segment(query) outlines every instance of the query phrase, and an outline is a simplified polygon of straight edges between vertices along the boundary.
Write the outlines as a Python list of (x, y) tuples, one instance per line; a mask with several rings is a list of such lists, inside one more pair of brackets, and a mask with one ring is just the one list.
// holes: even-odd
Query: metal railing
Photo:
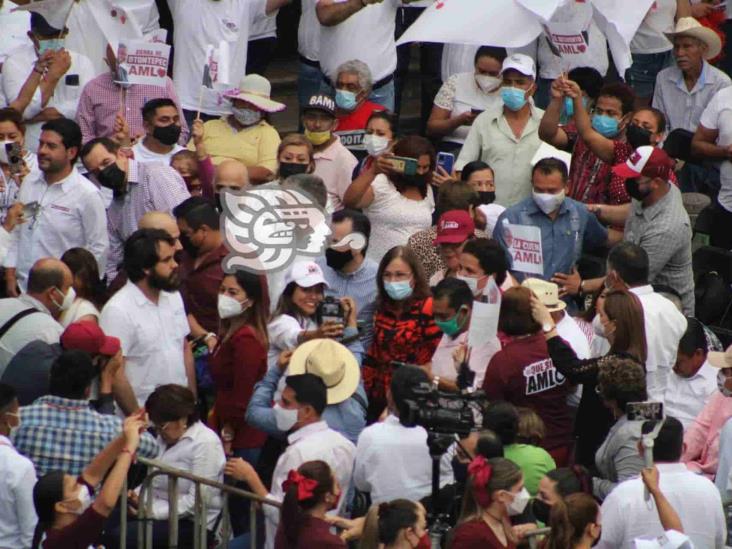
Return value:
[[(152, 481), (159, 476), (168, 476), (168, 502), (169, 506), (168, 527), (168, 548), (173, 549), (178, 547), (179, 534), (178, 527), (178, 479), (184, 479), (193, 482), (195, 486), (195, 498), (193, 518), (194, 530), (193, 549), (208, 549), (208, 516), (205, 499), (202, 494), (202, 487), (207, 486), (221, 491), (222, 505), (219, 529), (221, 541), (218, 547), (228, 549), (231, 533), (231, 523), (229, 513), (228, 499), (230, 495), (235, 495), (260, 504), (281, 508), (280, 502), (261, 497), (251, 492), (236, 487), (195, 475), (186, 471), (171, 467), (157, 460), (138, 457), (138, 462), (152, 469), (142, 482), (139, 498), (137, 545), (137, 549), (152, 549), (153, 530), (152, 517), (153, 496)], [(120, 498), (120, 547), (124, 549), (127, 545), (127, 488), (126, 483)], [(256, 547), (257, 531), (257, 505), (250, 505), (250, 546)]]
[(539, 544), (540, 538), (550, 533), (551, 529), (547, 527), (527, 532), (524, 537), (528, 540), (529, 546), (532, 549), (536, 549)]

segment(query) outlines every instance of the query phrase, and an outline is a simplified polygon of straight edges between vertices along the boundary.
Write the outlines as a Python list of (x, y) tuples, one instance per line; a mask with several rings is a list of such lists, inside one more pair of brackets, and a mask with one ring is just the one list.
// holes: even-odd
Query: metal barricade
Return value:
[[(153, 527), (152, 520), (153, 514), (152, 510), (153, 498), (152, 482), (157, 477), (165, 475), (168, 479), (168, 501), (169, 505), (168, 522), (168, 548), (173, 549), (178, 547), (179, 534), (178, 527), (177, 484), (179, 479), (189, 480), (195, 484), (195, 498), (193, 520), (194, 526), (193, 549), (208, 549), (206, 501), (201, 492), (204, 486), (221, 490), (222, 504), (220, 531), (221, 542), (217, 547), (228, 549), (231, 527), (228, 501), (229, 495), (235, 495), (263, 505), (270, 505), (278, 508), (282, 505), (276, 501), (263, 498), (253, 493), (222, 483), (198, 476), (182, 470), (171, 467), (157, 460), (138, 457), (138, 462), (152, 469), (142, 483), (139, 498), (138, 516), (137, 549), (152, 549)], [(120, 547), (125, 549), (127, 541), (127, 488), (126, 483), (120, 499)], [(250, 505), (250, 530), (251, 546), (256, 548), (257, 530), (257, 505)]]
[(545, 536), (549, 534), (551, 529), (547, 527), (538, 529), (528, 532), (524, 536), (527, 540), (531, 549), (536, 549), (538, 546), (541, 537)]

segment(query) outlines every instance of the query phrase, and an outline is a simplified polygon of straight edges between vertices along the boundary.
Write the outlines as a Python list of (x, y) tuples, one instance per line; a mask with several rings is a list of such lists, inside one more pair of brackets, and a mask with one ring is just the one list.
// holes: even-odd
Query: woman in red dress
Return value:
[(488, 460), (481, 456), (474, 458), (469, 467), (469, 477), (466, 487), (461, 514), (455, 532), (451, 549), (515, 549), (517, 541), (513, 533), (509, 517), (521, 514), (527, 505), (530, 496), (524, 486), (521, 470), (515, 463), (503, 458), (495, 458)]
[(291, 470), (283, 484), (284, 496), (278, 528), (275, 540), (275, 549), (339, 549), (346, 548), (345, 542), (330, 531), (331, 525), (324, 519), (329, 510), (335, 509), (341, 495), (341, 490), (331, 469), (325, 461), (316, 460), (303, 463), (297, 470)]

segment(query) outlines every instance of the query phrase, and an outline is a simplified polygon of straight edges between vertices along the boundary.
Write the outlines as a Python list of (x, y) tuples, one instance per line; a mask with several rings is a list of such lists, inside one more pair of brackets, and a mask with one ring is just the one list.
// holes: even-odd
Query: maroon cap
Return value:
[(474, 235), (475, 229), (474, 221), (468, 212), (463, 210), (449, 210), (440, 216), (437, 226), (437, 236), (433, 243), (436, 245), (446, 243), (462, 243), (470, 237)]
[(62, 347), (66, 350), (81, 350), (93, 355), (100, 354), (108, 356), (113, 356), (121, 349), (121, 344), (118, 338), (110, 336), (106, 336), (99, 326), (95, 322), (89, 321), (80, 321), (70, 324), (62, 334), (60, 340)]
[(626, 179), (641, 176), (656, 178), (668, 179), (673, 171), (675, 164), (674, 160), (662, 149), (652, 146), (641, 146), (634, 151), (625, 163), (617, 164), (612, 168), (612, 172), (617, 176)]

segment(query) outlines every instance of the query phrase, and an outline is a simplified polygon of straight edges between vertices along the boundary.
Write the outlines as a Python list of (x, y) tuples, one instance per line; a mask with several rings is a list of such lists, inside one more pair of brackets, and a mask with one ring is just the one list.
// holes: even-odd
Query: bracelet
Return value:
[(581, 279), (580, 280), (579, 289), (579, 293), (580, 295), (584, 294), (584, 288), (583, 286), (585, 281)]
[(204, 341), (208, 341), (211, 337), (217, 338), (217, 336), (216, 334), (212, 332), (208, 332), (204, 337), (203, 339)]

